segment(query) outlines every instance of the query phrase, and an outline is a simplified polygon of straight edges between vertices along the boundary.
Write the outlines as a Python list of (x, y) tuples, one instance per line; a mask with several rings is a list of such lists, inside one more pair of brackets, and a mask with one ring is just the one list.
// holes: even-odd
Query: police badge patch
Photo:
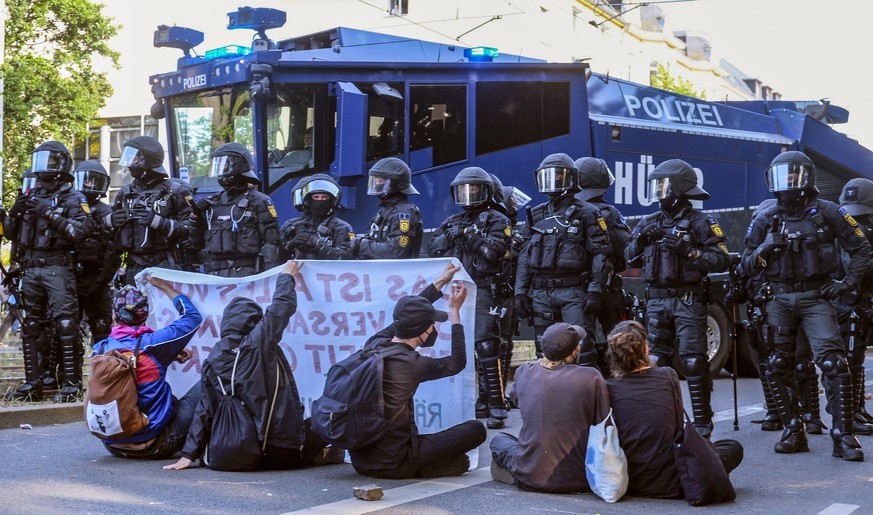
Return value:
[(267, 206), (268, 211), (273, 218), (277, 218), (277, 213), (275, 207), (272, 203), (268, 203)]
[(85, 213), (88, 214), (90, 214), (90, 206), (86, 203), (80, 203), (80, 205)]
[(408, 246), (410, 239), (408, 236), (402, 235), (404, 236), (400, 236), (399, 243), (400, 247), (404, 248)]
[(504, 234), (508, 237), (512, 236), (511, 235), (511, 230), (510, 226), (505, 226), (504, 230)]
[(597, 220), (599, 226), (601, 230), (606, 231), (607, 231), (607, 226), (603, 217), (598, 217)]
[[(398, 213), (399, 223), (399, 227), (402, 232), (408, 232), (410, 228), (410, 213)], [(401, 245), (404, 246), (406, 245)]]
[(724, 234), (718, 223), (714, 218), (710, 218), (709, 221), (710, 227), (715, 236), (720, 237), (724, 237)]

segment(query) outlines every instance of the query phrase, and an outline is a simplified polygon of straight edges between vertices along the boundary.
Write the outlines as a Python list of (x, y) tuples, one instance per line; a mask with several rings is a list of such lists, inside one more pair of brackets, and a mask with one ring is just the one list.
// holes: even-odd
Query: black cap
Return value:
[(433, 322), (444, 322), (448, 320), (448, 313), (435, 309), (431, 303), (425, 298), (418, 296), (405, 296), (398, 301), (394, 309), (393, 317), (395, 325), (395, 333), (398, 338), (411, 338), (422, 334)]
[(560, 361), (571, 355), (574, 350), (578, 347), (579, 343), (586, 335), (585, 330), (578, 326), (561, 322), (553, 325), (547, 328), (542, 337), (542, 347), (543, 355), (548, 359), (552, 361)]

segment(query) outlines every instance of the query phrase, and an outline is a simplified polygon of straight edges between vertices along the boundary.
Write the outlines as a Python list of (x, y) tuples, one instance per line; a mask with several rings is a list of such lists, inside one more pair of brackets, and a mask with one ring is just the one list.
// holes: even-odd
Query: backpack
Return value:
[(329, 444), (348, 450), (357, 450), (382, 438), (387, 430), (387, 422), (384, 411), (383, 384), (384, 358), (404, 352), (403, 348), (398, 345), (388, 348), (381, 348), (377, 345), (359, 350), (343, 360), (333, 365), (328, 371), (322, 397), (313, 402), (311, 412), (311, 429)]
[(147, 428), (149, 423), (148, 417), (140, 411), (138, 404), (138, 396), (136, 384), (136, 366), (141, 345), (141, 336), (131, 356), (127, 356), (118, 350), (114, 350), (91, 357), (90, 372), (85, 398), (85, 420), (91, 433), (100, 439), (122, 439), (127, 438)]
[(240, 353), (238, 347), (231, 376), (230, 395), (225, 389), (220, 377), (215, 375), (223, 395), (213, 415), (209, 439), (202, 460), (205, 465), (214, 470), (231, 471), (249, 471), (256, 470), (266, 447), (267, 437), (278, 390), (280, 366), (277, 362), (277, 372), (276, 387), (267, 420), (263, 443), (259, 442), (259, 436), (251, 413), (243, 400), (235, 396), (234, 384), (236, 368)]

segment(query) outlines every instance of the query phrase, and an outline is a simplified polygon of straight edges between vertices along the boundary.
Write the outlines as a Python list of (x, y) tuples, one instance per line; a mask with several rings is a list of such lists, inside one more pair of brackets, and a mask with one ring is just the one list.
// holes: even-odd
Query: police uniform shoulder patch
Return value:
[(511, 237), (512, 233), (511, 227), (508, 225), (504, 227), (504, 233), (507, 237)]
[[(399, 223), (399, 227), (402, 232), (408, 232), (410, 228), (410, 221), (411, 217), (410, 213), (398, 213)], [(401, 244), (401, 246), (407, 246), (402, 244)]]
[(401, 237), (400, 235), (399, 243), (400, 247), (405, 248), (409, 245), (410, 239), (408, 236), (402, 235)]
[(857, 222), (845, 209), (841, 207), (839, 211), (847, 222), (853, 227), (857, 227)]
[(718, 247), (726, 253), (729, 253), (729, 251), (726, 245), (722, 242), (721, 242), (717, 244)]
[(599, 226), (602, 231), (607, 231), (607, 226), (605, 221), (603, 217), (597, 217), (597, 222)]
[(860, 227), (856, 227), (855, 230), (855, 234), (861, 238), (866, 238), (866, 237)]
[(278, 218), (275, 206), (271, 201), (269, 201), (265, 204), (267, 205), (267, 209), (270, 215), (274, 218)]
[(90, 214), (90, 206), (86, 203), (80, 203), (80, 205), (85, 213), (88, 214)]
[(356, 235), (352, 232), (348, 232), (349, 238), (350, 240), (354, 240)]
[(708, 223), (709, 221), (710, 228), (715, 235), (720, 238), (724, 237), (724, 234), (720, 226), (715, 218), (709, 218)]

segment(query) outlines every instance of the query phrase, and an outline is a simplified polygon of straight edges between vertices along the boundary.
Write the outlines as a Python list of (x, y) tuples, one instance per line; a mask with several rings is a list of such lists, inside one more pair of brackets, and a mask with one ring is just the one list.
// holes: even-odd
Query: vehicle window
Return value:
[[(399, 83), (393, 84), (379, 83), (377, 84), (356, 84), (360, 90), (368, 95), (367, 153), (366, 160), (372, 161), (387, 157), (398, 155), (402, 153), (404, 140), (403, 136), (404, 100), (402, 96), (403, 84)], [(390, 88), (390, 94), (385, 94), (385, 88)]]
[(570, 123), (569, 102), (570, 92), (569, 83), (563, 82), (544, 83), (536, 82), (479, 82), (476, 86), (476, 153), (482, 154), (529, 143), (569, 133)]
[(462, 160), (467, 157), (466, 148), (467, 115), (466, 108), (466, 85), (412, 85), (410, 89), (410, 129), (411, 133), (410, 150), (415, 151), (432, 147), (433, 160), (431, 165), (436, 166)]
[(248, 87), (236, 86), (174, 98), (170, 100), (174, 142), (176, 153), (174, 157), (180, 179), (189, 181), (193, 188), (210, 187), (218, 187), (217, 180), (208, 177), (211, 163), (211, 153), (221, 145), (232, 142), (240, 143), (253, 150), (253, 129)]

